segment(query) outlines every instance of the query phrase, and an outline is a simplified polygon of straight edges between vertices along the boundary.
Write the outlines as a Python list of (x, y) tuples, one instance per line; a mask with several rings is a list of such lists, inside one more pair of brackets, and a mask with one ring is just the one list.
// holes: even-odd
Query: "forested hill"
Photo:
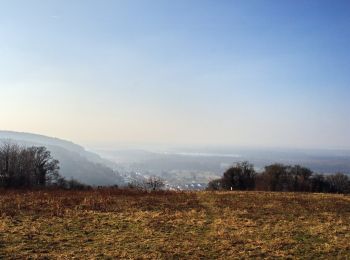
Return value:
[(44, 146), (51, 151), (53, 157), (60, 161), (60, 174), (68, 179), (73, 178), (90, 185), (106, 185), (123, 184), (123, 180), (118, 173), (114, 172), (111, 167), (113, 163), (101, 158), (100, 156), (91, 152), (87, 151), (81, 146), (69, 141), (36, 134), (7, 131), (0, 131), (0, 142), (10, 141), (21, 145), (30, 146)]

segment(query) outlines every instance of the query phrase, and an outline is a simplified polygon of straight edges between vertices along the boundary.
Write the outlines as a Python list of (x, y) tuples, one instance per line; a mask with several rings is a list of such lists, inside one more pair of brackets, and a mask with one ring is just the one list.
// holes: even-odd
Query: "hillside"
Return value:
[(109, 166), (113, 166), (113, 163), (103, 159), (98, 155), (91, 152), (87, 151), (81, 146), (65, 140), (35, 134), (6, 131), (0, 131), (0, 143), (3, 142), (9, 141), (27, 146), (44, 146), (51, 151), (53, 158), (60, 160), (60, 174), (68, 179), (73, 178), (90, 185), (104, 185), (123, 184), (123, 180), (120, 175), (112, 170)]
[(245, 258), (334, 259), (346, 259), (350, 257), (350, 196), (325, 194), (250, 192), (221, 192), (217, 193), (207, 192), (169, 192), (147, 193), (132, 190), (100, 189), (88, 191), (63, 191), (28, 192), (0, 191), (0, 258), (24, 259), (29, 258), (69, 259), (73, 257), (81, 259), (91, 258), (146, 259), (222, 259)]

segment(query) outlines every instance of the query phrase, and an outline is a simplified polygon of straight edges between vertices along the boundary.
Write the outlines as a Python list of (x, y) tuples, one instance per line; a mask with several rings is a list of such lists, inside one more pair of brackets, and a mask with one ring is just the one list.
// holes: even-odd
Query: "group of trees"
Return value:
[(313, 192), (346, 193), (350, 193), (350, 179), (347, 175), (340, 173), (329, 175), (314, 174), (310, 169), (298, 165), (292, 166), (280, 164), (273, 164), (265, 167), (263, 172), (258, 173), (254, 170), (254, 166), (248, 162), (241, 162), (230, 168), (223, 174), (222, 178), (211, 181), (208, 185), (208, 190), (249, 190), (272, 191), (290, 191)]
[(44, 147), (23, 147), (16, 144), (9, 143), (5, 143), (0, 146), (0, 187), (10, 188), (29, 187), (42, 187), (60, 181), (59, 168), (59, 163), (57, 160), (53, 159), (49, 151)]
[(44, 147), (36, 147), (34, 146), (30, 147), (20, 146), (11, 142), (7, 142), (0, 145), (0, 187), (5, 188), (29, 188), (53, 186), (68, 189), (79, 189), (87, 187), (75, 180), (67, 180), (59, 175), (59, 161), (54, 159), (49, 151)]

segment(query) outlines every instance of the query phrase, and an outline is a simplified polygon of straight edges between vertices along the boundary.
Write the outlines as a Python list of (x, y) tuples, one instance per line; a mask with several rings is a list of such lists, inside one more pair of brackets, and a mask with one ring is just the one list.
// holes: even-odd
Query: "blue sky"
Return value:
[(0, 104), (0, 129), (34, 132), (68, 139), (88, 145), (99, 145), (109, 143), (214, 144), (315, 148), (350, 148), (350, 72), (350, 1), (216, 1), (195, 0), (173, 1), (132, 1), (17, 1), (0, 1), (0, 88), (2, 100)]

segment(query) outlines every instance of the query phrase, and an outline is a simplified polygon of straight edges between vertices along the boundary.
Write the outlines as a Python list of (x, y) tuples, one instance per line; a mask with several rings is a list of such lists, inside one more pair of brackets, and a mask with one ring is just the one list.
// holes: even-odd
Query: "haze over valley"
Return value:
[(157, 175), (162, 177), (174, 185), (178, 185), (183, 188), (188, 188), (183, 185), (200, 184), (205, 186), (208, 181), (218, 177), (228, 168), (238, 162), (248, 161), (254, 164), (257, 171), (262, 171), (264, 166), (275, 163), (278, 163), (294, 165), (299, 164), (309, 168), (315, 172), (327, 174), (337, 172), (350, 173), (350, 150), (312, 150), (272, 148), (221, 147), (171, 147), (165, 148), (163, 147), (158, 149), (138, 149), (132, 148), (120, 150), (96, 150), (96, 153), (109, 160), (114, 162), (120, 167), (130, 172), (135, 172), (145, 175)]
[(151, 176), (158, 176), (165, 180), (168, 188), (185, 189), (205, 189), (209, 181), (220, 177), (222, 173), (237, 162), (248, 161), (254, 164), (257, 171), (263, 171), (264, 166), (275, 163), (291, 165), (299, 164), (309, 168), (315, 172), (325, 174), (340, 172), (350, 175), (350, 150), (312, 150), (272, 148), (222, 147), (209, 146), (205, 147), (150, 146), (150, 147), (141, 146), (137, 149), (135, 145), (127, 147), (122, 144), (123, 149), (91, 149), (87, 150), (83, 147), (70, 141), (28, 133), (23, 133), (7, 131), (0, 131), (0, 142), (11, 142), (27, 146), (46, 146), (52, 153), (53, 157), (60, 161), (60, 172), (64, 177), (69, 179), (73, 178), (83, 183), (96, 186), (103, 185), (114, 185), (125, 186), (129, 183), (141, 179), (145, 179)]

